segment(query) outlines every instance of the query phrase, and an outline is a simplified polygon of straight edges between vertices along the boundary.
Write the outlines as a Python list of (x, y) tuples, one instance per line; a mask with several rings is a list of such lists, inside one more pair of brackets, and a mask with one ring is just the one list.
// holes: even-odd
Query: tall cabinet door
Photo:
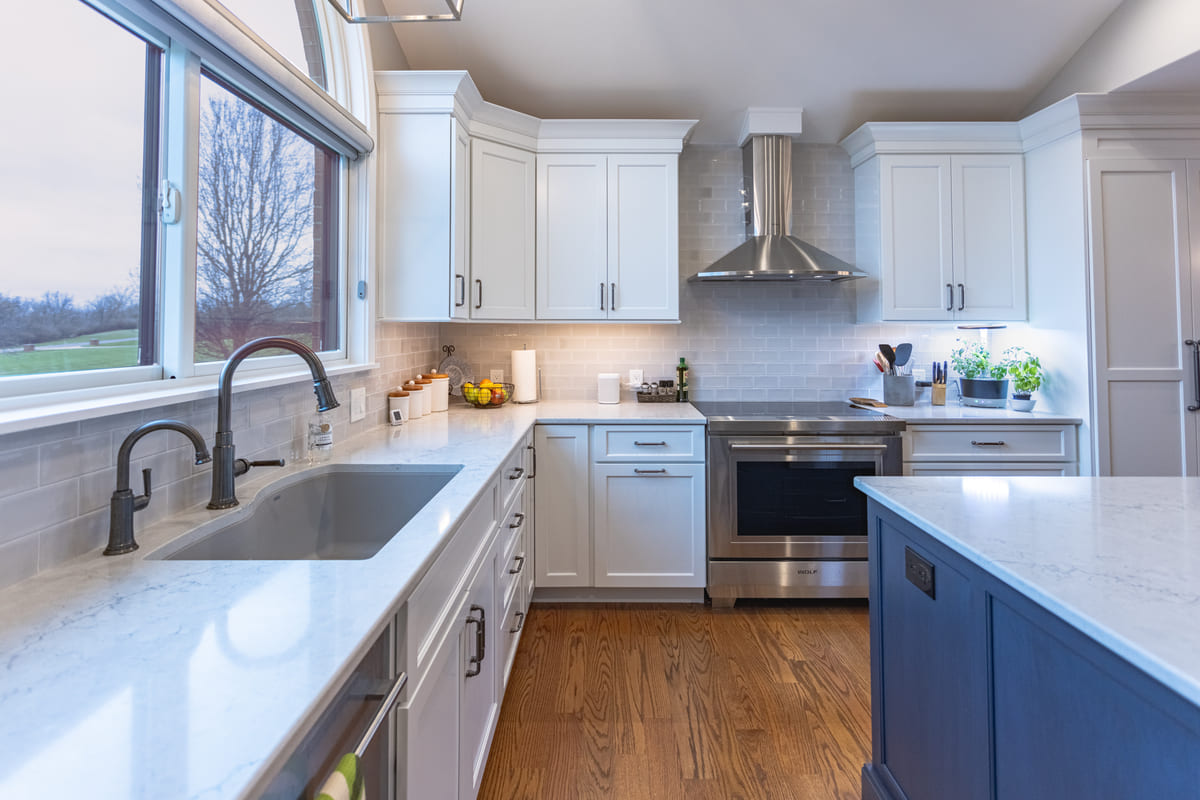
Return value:
[(535, 442), (538, 460), (535, 499), (535, 554), (536, 582), (537, 586), (556, 587), (592, 586), (592, 578), (588, 468), (589, 433), (587, 425), (538, 425), (535, 430)]
[(608, 243), (609, 319), (678, 319), (679, 270), (678, 265), (678, 156), (671, 154), (638, 155), (625, 154), (608, 156)]
[(583, 154), (546, 154), (537, 157), (537, 318), (542, 319), (606, 319), (610, 291), (607, 278), (607, 159), (603, 156)]
[(880, 223), (882, 318), (892, 320), (926, 320), (953, 319), (958, 296), (951, 296), (956, 289), (953, 276), (951, 159), (949, 155), (880, 156)]
[(471, 143), (471, 226), (470, 249), (471, 260), (470, 315), (471, 319), (533, 320), (535, 306), (534, 287), (535, 157), (533, 153), (518, 148), (474, 138)]
[(1088, 162), (1089, 227), (1093, 289), (1093, 333), (1098, 474), (1160, 476), (1197, 475), (1195, 413), (1187, 412), (1195, 387), (1190, 350), (1183, 342), (1192, 336), (1193, 286), (1188, 225), (1188, 168), (1184, 161), (1093, 159)]
[(461, 320), (469, 318), (469, 201), (470, 179), (470, 137), (462, 126), (455, 121), (455, 131), (452, 167), (451, 263), (452, 273), (450, 311), (452, 319)]
[(1019, 320), (1027, 317), (1023, 155), (1018, 154), (969, 154), (952, 156), (953, 240), (954, 284), (952, 288), (955, 318), (961, 320)]

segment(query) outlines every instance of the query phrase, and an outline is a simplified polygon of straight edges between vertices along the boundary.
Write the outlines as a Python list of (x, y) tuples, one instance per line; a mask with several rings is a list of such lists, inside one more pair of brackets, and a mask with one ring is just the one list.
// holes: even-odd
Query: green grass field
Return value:
[[(43, 348), (60, 345), (81, 344), (81, 347), (64, 347), (60, 349), (37, 349), (32, 352), (0, 352), (0, 376), (25, 375), (136, 366), (138, 357), (137, 332), (134, 328), (75, 337), (71, 339), (40, 343), (36, 347)], [(100, 339), (100, 346), (86, 346), (91, 339)]]

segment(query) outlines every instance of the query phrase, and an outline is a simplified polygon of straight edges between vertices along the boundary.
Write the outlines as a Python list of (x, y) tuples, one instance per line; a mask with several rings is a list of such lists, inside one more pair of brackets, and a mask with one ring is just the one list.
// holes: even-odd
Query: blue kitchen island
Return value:
[(869, 498), (873, 759), (863, 768), (863, 800), (1123, 800), (1200, 797), (1200, 478), (1133, 478), (865, 477), (855, 483)]

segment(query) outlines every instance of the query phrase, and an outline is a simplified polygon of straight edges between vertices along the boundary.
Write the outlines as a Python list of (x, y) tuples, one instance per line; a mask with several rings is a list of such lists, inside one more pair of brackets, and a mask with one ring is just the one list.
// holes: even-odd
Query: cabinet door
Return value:
[(452, 165), (451, 263), (452, 268), (451, 285), (451, 318), (461, 320), (469, 318), (469, 201), (470, 179), (470, 138), (464, 129), (455, 121), (454, 151)]
[(676, 155), (626, 155), (608, 156), (608, 245), (607, 249), (609, 292), (608, 318), (627, 320), (650, 319), (678, 319), (679, 272), (678, 265), (678, 168)]
[(448, 115), (380, 114), (380, 164), (379, 219), (381, 231), (379, 261), (379, 314), (382, 319), (440, 321), (450, 319), (458, 253), (451, 254), (454, 238), (465, 230), (465, 220), (452, 217), (452, 209), (459, 199), (455, 177), (455, 120)]
[(1024, 209), (1024, 176), (1023, 157), (1019, 154), (973, 154), (952, 156), (951, 161), (953, 215), (954, 315), (959, 320), (1023, 320), (1027, 317)]
[(529, 151), (474, 138), (471, 143), (471, 223), (470, 252), (471, 258), (470, 315), (472, 319), (532, 320), (534, 316), (534, 291), (535, 157)]
[(429, 668), (418, 686), (409, 685), (409, 700), (401, 707), (399, 715), (401, 733), (397, 752), (399, 800), (424, 800), (428, 798), (457, 798), (459, 789), (459, 699), (462, 676), (461, 635), (456, 625), (447, 634), (431, 659)]
[(704, 466), (700, 464), (662, 464), (594, 464), (593, 469), (595, 585), (599, 587), (700, 587), (706, 584), (705, 559)]
[(567, 154), (538, 155), (537, 163), (537, 318), (542, 319), (602, 319), (606, 317), (609, 301), (607, 241), (608, 202), (607, 197), (607, 159), (603, 156)]
[(880, 156), (881, 268), (880, 284), (883, 320), (936, 320), (953, 318), (953, 287), (952, 244), (951, 165), (949, 156), (933, 155), (907, 155), (903, 156)]
[(1128, 476), (1197, 475), (1195, 414), (1186, 410), (1195, 388), (1191, 350), (1182, 343), (1191, 336), (1192, 282), (1187, 213), (1186, 164), (1182, 161), (1092, 159), (1088, 164), (1091, 255), (1096, 396), (1097, 474)]
[(460, 662), (461, 688), (459, 712), (459, 758), (458, 773), (460, 781), (458, 793), (459, 800), (472, 800), (476, 797), (484, 772), (492, 735), (498, 716), (497, 673), (500, 615), (494, 601), (495, 552), (484, 559), (468, 591), (460, 634)]
[(535, 499), (536, 544), (535, 549), (536, 582), (540, 586), (557, 587), (590, 586), (592, 577), (590, 543), (588, 427), (584, 425), (562, 426), (538, 426), (534, 429), (538, 460)]

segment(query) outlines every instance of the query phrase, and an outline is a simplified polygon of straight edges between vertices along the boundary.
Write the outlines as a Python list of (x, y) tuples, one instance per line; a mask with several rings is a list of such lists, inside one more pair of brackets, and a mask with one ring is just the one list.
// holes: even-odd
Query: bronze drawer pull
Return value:
[(992, 442), (971, 440), (970, 445), (978, 447), (996, 447), (1005, 446), (1006, 442), (1002, 440)]

